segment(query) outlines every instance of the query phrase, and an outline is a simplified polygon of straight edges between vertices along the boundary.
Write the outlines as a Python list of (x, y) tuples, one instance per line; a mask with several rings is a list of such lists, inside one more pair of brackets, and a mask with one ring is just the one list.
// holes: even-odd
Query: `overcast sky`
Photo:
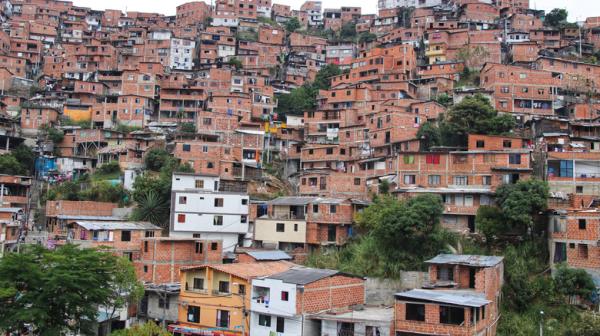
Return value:
[[(183, 3), (189, 2), (190, 0), (103, 0), (73, 0), (73, 3), (78, 6), (90, 7), (94, 9), (117, 9), (133, 11), (156, 12), (162, 13), (168, 15), (174, 15), (176, 6)], [(584, 20), (585, 17), (592, 16), (600, 16), (600, 1), (596, 0), (530, 0), (531, 8), (550, 10), (554, 8), (566, 8), (569, 12), (571, 21), (577, 20)], [(363, 13), (375, 13), (377, 9), (377, 0), (323, 0), (323, 8), (339, 8), (343, 2), (343, 6), (363, 6)], [(298, 8), (305, 0), (274, 0), (273, 3), (289, 4), (294, 8)], [(208, 2), (211, 0), (204, 0)]]

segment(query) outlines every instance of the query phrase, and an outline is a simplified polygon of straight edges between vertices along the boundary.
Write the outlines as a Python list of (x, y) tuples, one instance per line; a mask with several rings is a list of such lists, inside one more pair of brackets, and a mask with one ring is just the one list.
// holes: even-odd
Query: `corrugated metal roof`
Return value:
[(296, 267), (288, 270), (287, 271), (269, 276), (269, 279), (276, 279), (288, 283), (300, 285), (305, 285), (319, 280), (328, 277), (341, 273), (336, 270), (323, 269), (319, 269), (304, 267)]
[(285, 197), (280, 197), (275, 199), (268, 202), (268, 204), (275, 205), (291, 205), (296, 206), (312, 204), (312, 203), (317, 204), (338, 204), (343, 203), (347, 199), (339, 198), (333, 198), (315, 197), (305, 196), (307, 197), (297, 196), (289, 196)]
[(123, 219), (124, 218), (113, 216), (95, 216), (75, 215), (56, 215), (57, 219), (68, 220), (82, 220), (103, 221), (119, 221)]
[(503, 257), (495, 256), (469, 255), (455, 254), (441, 254), (431, 259), (426, 261), (426, 263), (435, 264), (456, 264), (472, 266), (483, 267), (489, 267), (494, 266), (503, 261)]
[(289, 197), (280, 197), (270, 201), (268, 203), (272, 205), (306, 205), (310, 203), (311, 203), (317, 199), (316, 197), (295, 197), (291, 196)]
[(156, 230), (161, 228), (148, 222), (119, 221), (75, 221), (76, 224), (81, 226), (87, 230)]
[(414, 289), (409, 291), (395, 294), (396, 298), (403, 299), (412, 299), (423, 300), (441, 303), (452, 304), (461, 306), (476, 307), (481, 307), (492, 302), (486, 299), (484, 294), (470, 291), (469, 292), (457, 290), (432, 290)]
[(21, 209), (23, 208), (11, 207), (3, 207), (5, 208), (0, 208), (0, 212), (7, 212), (16, 213), (23, 210)]
[(284, 252), (279, 250), (274, 250), (270, 251), (247, 251), (246, 253), (254, 258), (254, 259), (263, 261), (264, 260), (291, 260), (292, 258), (291, 256)]

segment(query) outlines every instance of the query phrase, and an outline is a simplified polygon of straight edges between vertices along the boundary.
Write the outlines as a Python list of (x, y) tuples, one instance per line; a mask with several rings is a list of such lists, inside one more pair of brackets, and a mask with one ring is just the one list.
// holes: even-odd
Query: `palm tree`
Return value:
[(161, 197), (156, 191), (150, 190), (143, 195), (137, 202), (137, 206), (132, 215), (135, 220), (146, 221), (161, 227), (166, 227), (169, 221), (170, 207), (170, 201)]

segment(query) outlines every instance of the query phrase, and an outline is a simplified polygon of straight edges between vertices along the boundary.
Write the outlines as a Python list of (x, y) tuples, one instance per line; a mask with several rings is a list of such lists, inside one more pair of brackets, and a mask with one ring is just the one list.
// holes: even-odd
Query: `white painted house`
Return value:
[(172, 236), (181, 236), (223, 241), (223, 252), (233, 252), (236, 246), (250, 245), (251, 239), (248, 222), (249, 197), (246, 192), (225, 191), (218, 176), (178, 173), (172, 176), (171, 218), (170, 231)]
[(186, 39), (173, 38), (171, 39), (170, 62), (170, 66), (172, 69), (185, 70), (192, 70), (194, 65), (195, 49), (196, 45), (195, 41), (190, 40)]

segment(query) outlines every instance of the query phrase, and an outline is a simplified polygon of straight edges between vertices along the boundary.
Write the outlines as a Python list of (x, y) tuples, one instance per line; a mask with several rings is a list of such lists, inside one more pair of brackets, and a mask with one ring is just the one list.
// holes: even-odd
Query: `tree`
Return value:
[(127, 329), (118, 330), (111, 333), (110, 336), (171, 336), (171, 333), (152, 322), (147, 322), (144, 324), (139, 324)]
[(568, 11), (566, 9), (556, 8), (555, 8), (545, 15), (544, 24), (545, 25), (550, 27), (554, 27), (558, 28), (559, 27), (563, 24), (567, 22), (568, 15)]
[(415, 7), (399, 7), (398, 10), (397, 14), (398, 22), (398, 26), (406, 28), (410, 28), (411, 26), (411, 18), (413, 13), (415, 9)]
[(238, 59), (234, 57), (233, 57), (229, 59), (228, 64), (231, 66), (235, 67), (237, 69), (242, 69), (243, 67), (243, 66), (242, 62)]
[(547, 202), (549, 195), (549, 188), (547, 182), (537, 179), (519, 180), (516, 184), (502, 184), (496, 191), (496, 201), (502, 211), (503, 217), (508, 223), (513, 231), (523, 234), (530, 233), (533, 238), (535, 232), (540, 232), (545, 229), (546, 224), (540, 214), (547, 209)]
[(148, 221), (158, 226), (164, 227), (168, 224), (170, 212), (169, 213), (170, 205), (169, 201), (153, 190), (150, 190), (136, 199), (137, 207), (135, 208), (132, 216), (134, 220)]
[[(69, 244), (52, 251), (39, 246), (30, 246), (20, 253), (7, 253), (0, 261), (0, 330), (14, 332), (22, 330), (28, 325), (33, 327), (33, 334), (46, 335), (57, 335), (76, 332), (87, 325), (81, 321), (95, 321), (100, 307), (123, 307), (124, 303), (138, 300), (140, 283), (130, 277), (124, 278), (122, 272), (130, 273), (133, 267), (128, 260), (122, 260), (109, 253), (92, 249), (80, 249), (73, 245)], [(126, 287), (129, 291), (116, 291)], [(83, 334), (91, 331), (82, 329)], [(123, 267), (129, 268), (124, 272)]]
[(510, 115), (499, 115), (497, 111), (492, 107), (488, 99), (478, 93), (477, 95), (465, 98), (459, 103), (451, 107), (441, 122), (441, 128), (442, 138), (444, 145), (457, 146), (467, 146), (468, 134), (497, 135), (507, 133), (511, 131), (515, 125), (515, 121)]
[(385, 180), (381, 180), (379, 184), (379, 194), (386, 195), (388, 195), (390, 190), (390, 184), (388, 180), (384, 179)]
[(451, 105), (452, 101), (452, 97), (451, 97), (446, 93), (442, 93), (436, 97), (436, 102), (445, 107), (449, 107)]
[(420, 126), (416, 136), (420, 141), (421, 151), (429, 151), (431, 147), (439, 146), (441, 142), (441, 137), (439, 128), (431, 121), (428, 121)]
[(444, 249), (450, 237), (440, 225), (439, 221), (442, 215), (443, 207), (441, 198), (436, 195), (423, 195), (400, 201), (389, 196), (378, 196), (371, 205), (362, 212), (358, 214), (356, 219), (360, 229), (366, 231), (374, 240), (380, 254), (388, 265), (383, 274), (397, 274), (401, 270), (423, 268), (423, 261), (435, 255)]
[(96, 173), (102, 175), (109, 175), (118, 173), (122, 172), (119, 164), (118, 161), (112, 161), (103, 164), (96, 169)]
[(47, 134), (48, 139), (54, 143), (55, 145), (60, 143), (63, 141), (64, 137), (64, 132), (53, 127), (47, 124), (42, 125), (38, 128), (45, 133)]
[(342, 40), (351, 40), (353, 41), (356, 37), (357, 34), (356, 29), (356, 23), (352, 21), (350, 21), (343, 24), (340, 30), (340, 36)]
[(194, 123), (186, 122), (187, 123), (182, 123), (180, 127), (180, 131), (184, 133), (189, 133), (193, 134), (196, 133), (196, 127)]
[(0, 173), (10, 175), (25, 175), (27, 172), (25, 168), (21, 164), (12, 154), (5, 154), (0, 156)]
[(587, 312), (578, 315), (577, 321), (571, 324), (568, 329), (565, 330), (564, 336), (578, 336), (582, 335), (591, 336), (600, 336), (600, 318), (598, 315)]
[(561, 294), (567, 296), (578, 296), (585, 300), (589, 300), (594, 292), (596, 292), (596, 287), (593, 280), (589, 274), (584, 269), (573, 269), (564, 264), (559, 264), (557, 268), (554, 280), (556, 290)]
[(165, 149), (161, 149), (153, 148), (146, 153), (144, 160), (147, 169), (154, 171), (160, 171), (167, 163), (173, 159), (169, 153)]
[(498, 207), (492, 206), (486, 206), (484, 205), (479, 207), (475, 220), (477, 231), (484, 235), (488, 244), (493, 243), (498, 237), (507, 233), (510, 231), (510, 226), (507, 225), (507, 221), (504, 219), (502, 211)]
[(358, 43), (360, 44), (365, 43), (369, 43), (377, 40), (377, 35), (369, 32), (361, 32), (358, 37)]
[(301, 24), (298, 18), (296, 17), (292, 17), (284, 24), (286, 31), (292, 33), (290, 32), (294, 32), (297, 30), (301, 27)]
[(327, 64), (320, 69), (316, 75), (314, 81), (312, 85), (312, 89), (318, 93), (318, 90), (327, 90), (331, 88), (331, 78), (335, 76), (339, 76), (341, 73), (339, 66), (335, 64)]
[(27, 174), (31, 174), (35, 165), (36, 155), (30, 147), (24, 144), (20, 144), (14, 149), (13, 149), (11, 153), (20, 164), (23, 168), (23, 169)]
[(113, 273), (112, 280), (108, 285), (111, 290), (109, 300), (105, 307), (110, 308), (109, 317), (113, 318), (118, 309), (126, 306), (130, 302), (136, 303), (144, 294), (144, 286), (138, 281), (133, 264), (127, 259), (121, 257), (116, 259), (116, 269), (120, 271)]
[(129, 199), (128, 193), (121, 184), (114, 185), (106, 181), (101, 181), (92, 184), (89, 188), (82, 190), (78, 195), (78, 199), (83, 200), (91, 200), (95, 201), (102, 202), (118, 203), (122, 205), (128, 203)]

